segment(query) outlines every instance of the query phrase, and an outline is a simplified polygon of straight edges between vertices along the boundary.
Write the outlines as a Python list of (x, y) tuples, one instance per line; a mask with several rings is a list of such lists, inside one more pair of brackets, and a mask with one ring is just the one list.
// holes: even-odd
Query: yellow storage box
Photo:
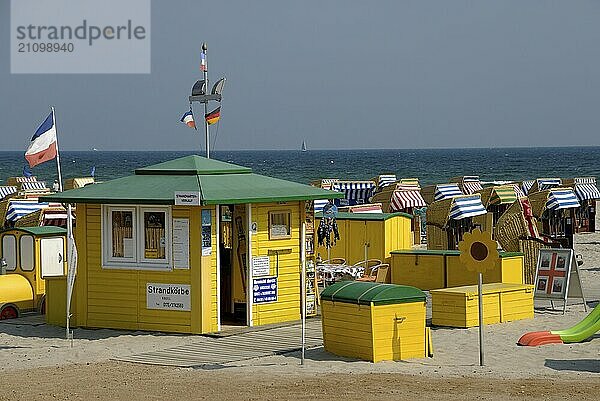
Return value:
[[(493, 324), (523, 319), (529, 319), (534, 317), (533, 290), (533, 285), (502, 283), (483, 284), (483, 310), (484, 324)], [(465, 286), (435, 290), (430, 291), (432, 301), (432, 325), (466, 328), (478, 326), (478, 291), (476, 285)]]
[[(468, 285), (477, 283), (477, 272), (473, 272), (466, 269), (459, 259), (460, 252), (453, 250), (400, 250), (391, 252), (391, 283), (396, 284), (413, 286), (425, 290), (429, 290)], [(522, 253), (516, 252), (500, 252), (499, 256), (493, 269), (486, 271), (483, 276), (484, 283), (503, 283), (522, 284), (524, 279), (523, 274), (524, 257)]]
[(412, 358), (424, 358), (429, 347), (425, 323), (426, 315), (425, 302), (426, 296), (424, 292), (413, 287), (363, 282), (340, 282), (326, 288), (321, 295), (321, 305), (324, 348), (333, 354), (377, 362), (384, 360), (400, 360)]
[(396, 284), (413, 286), (425, 290), (437, 289), (446, 287), (446, 273), (449, 256), (457, 259), (461, 252), (453, 250), (399, 250), (391, 253), (391, 261), (390, 265), (391, 275), (391, 283)]

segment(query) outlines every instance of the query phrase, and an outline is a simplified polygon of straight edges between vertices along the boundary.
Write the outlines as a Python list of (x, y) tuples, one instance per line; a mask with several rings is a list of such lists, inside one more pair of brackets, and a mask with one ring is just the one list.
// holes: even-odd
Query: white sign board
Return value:
[(253, 276), (266, 276), (270, 274), (270, 258), (267, 256), (263, 256), (259, 257), (252, 257), (252, 272)]
[(256, 304), (264, 303), (277, 302), (277, 279), (276, 275), (271, 277), (262, 277), (257, 279), (253, 279), (253, 303)]
[(175, 201), (175, 205), (182, 206), (201, 206), (200, 192), (178, 191), (174, 192)]
[(169, 310), (186, 311), (191, 311), (191, 290), (190, 285), (180, 284), (147, 283), (146, 293), (147, 297), (147, 309)]
[(585, 300), (583, 294), (577, 261), (572, 249), (549, 249), (540, 249), (538, 257), (535, 281), (535, 290), (534, 294), (535, 298), (558, 299), (564, 301), (563, 308), (563, 314), (566, 307), (567, 299), (576, 297), (582, 299), (585, 309)]
[(189, 219), (185, 218), (179, 218), (177, 219), (173, 219), (173, 263), (175, 269), (189, 269)]

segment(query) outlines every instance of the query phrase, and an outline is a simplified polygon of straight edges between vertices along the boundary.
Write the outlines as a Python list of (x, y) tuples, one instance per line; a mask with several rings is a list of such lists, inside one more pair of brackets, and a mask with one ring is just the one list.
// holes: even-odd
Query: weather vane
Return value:
[(204, 121), (206, 148), (206, 157), (210, 159), (209, 130), (209, 126), (217, 122), (220, 118), (220, 106), (209, 113), (208, 108), (211, 101), (221, 102), (223, 89), (225, 84), (226, 78), (224, 77), (220, 79), (214, 84), (210, 93), (207, 93), (208, 83), (209, 85), (207, 59), (207, 45), (205, 41), (202, 46), (200, 70), (203, 72), (203, 79), (197, 80), (194, 84), (191, 91), (191, 96), (189, 96), (190, 108), (190, 112), (192, 107), (193, 102), (204, 103)]

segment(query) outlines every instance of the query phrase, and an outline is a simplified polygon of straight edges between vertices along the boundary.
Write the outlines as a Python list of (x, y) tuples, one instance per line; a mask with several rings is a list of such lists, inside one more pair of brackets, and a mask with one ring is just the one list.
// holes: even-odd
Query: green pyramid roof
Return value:
[(174, 204), (175, 192), (190, 192), (199, 193), (201, 204), (205, 205), (214, 204), (258, 203), (301, 200), (328, 199), (344, 197), (343, 193), (331, 191), (289, 181), (256, 174), (249, 168), (197, 156), (188, 156), (136, 170), (134, 175), (42, 197), (44, 201), (79, 203), (119, 204)]
[(252, 169), (250, 168), (202, 157), (194, 155), (184, 157), (160, 163), (135, 170), (135, 175), (193, 175), (216, 174), (252, 173)]

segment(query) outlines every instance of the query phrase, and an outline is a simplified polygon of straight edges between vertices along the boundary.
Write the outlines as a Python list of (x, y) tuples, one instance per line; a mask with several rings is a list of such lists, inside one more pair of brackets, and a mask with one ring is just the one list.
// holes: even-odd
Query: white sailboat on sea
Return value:
[(302, 152), (306, 152), (307, 150), (306, 143), (304, 139), (302, 143), (301, 150)]

